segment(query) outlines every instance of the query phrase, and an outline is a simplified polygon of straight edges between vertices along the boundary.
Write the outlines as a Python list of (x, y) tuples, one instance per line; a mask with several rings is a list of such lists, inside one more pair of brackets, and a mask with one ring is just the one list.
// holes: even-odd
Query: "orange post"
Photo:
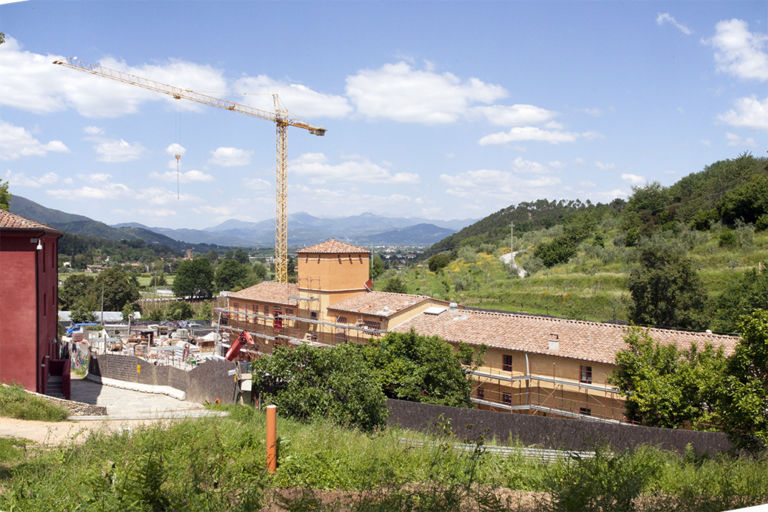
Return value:
[(269, 473), (275, 473), (277, 465), (276, 442), (276, 405), (270, 405), (266, 407), (267, 419), (266, 430), (266, 444), (267, 468)]

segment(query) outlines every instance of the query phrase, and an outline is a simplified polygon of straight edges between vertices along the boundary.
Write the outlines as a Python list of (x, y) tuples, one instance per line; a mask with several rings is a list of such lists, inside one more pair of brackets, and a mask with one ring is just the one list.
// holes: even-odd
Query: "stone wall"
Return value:
[(503, 443), (517, 440), (527, 446), (534, 445), (546, 449), (592, 450), (597, 446), (606, 444), (615, 449), (623, 450), (643, 444), (648, 444), (683, 453), (689, 443), (696, 453), (716, 454), (733, 448), (726, 434), (715, 432), (701, 432), (677, 429), (665, 429), (622, 424), (538, 416), (442, 406), (388, 399), (389, 414), (388, 424), (421, 431), (440, 431), (442, 426), (450, 421), (450, 430), (459, 438), (476, 439), (481, 435), (488, 439), (495, 437), (497, 441)]
[(89, 374), (97, 377), (150, 386), (168, 387), (185, 393), (185, 400), (202, 403), (219, 400), (223, 403), (235, 403), (235, 380), (227, 373), (235, 368), (235, 363), (227, 361), (207, 361), (189, 371), (182, 370), (171, 366), (157, 365), (134, 356), (111, 354), (92, 355), (89, 365)]
[(103, 416), (107, 414), (106, 406), (102, 406), (58, 398), (36, 393), (31, 393), (42, 398), (55, 405), (58, 405), (68, 410), (71, 416)]

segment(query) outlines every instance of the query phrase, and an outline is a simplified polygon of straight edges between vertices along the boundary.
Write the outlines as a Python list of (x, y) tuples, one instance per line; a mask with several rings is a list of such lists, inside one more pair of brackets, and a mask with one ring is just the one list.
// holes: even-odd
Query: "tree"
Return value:
[(704, 327), (704, 312), (706, 296), (701, 279), (695, 271), (690, 260), (683, 255), (681, 251), (666, 244), (659, 242), (646, 245), (640, 249), (640, 266), (631, 272), (628, 281), (632, 302), (629, 315), (631, 321), (637, 324), (697, 330)]
[(8, 182), (4, 182), (0, 179), (0, 210), (4, 210), (8, 211), (10, 208), (11, 195), (8, 190), (9, 184)]
[(103, 286), (103, 305), (105, 311), (121, 311), (125, 305), (140, 299), (139, 284), (135, 274), (127, 271), (120, 267), (112, 267), (98, 274), (93, 286), (94, 288), (93, 293), (97, 296), (100, 302), (100, 296)]
[(168, 320), (178, 321), (181, 320), (186, 320), (190, 319), (194, 316), (194, 312), (191, 306), (187, 302), (180, 300), (170, 304), (166, 312), (166, 316)]
[(231, 259), (236, 261), (241, 264), (245, 264), (249, 263), (249, 257), (248, 252), (241, 248), (233, 250), (229, 250), (225, 255), (225, 259)]
[(375, 279), (384, 272), (385, 268), (383, 260), (379, 254), (375, 254), (371, 261), (371, 266), (370, 275), (372, 279)]
[(81, 301), (75, 303), (72, 307), (70, 311), (70, 318), (73, 323), (89, 323), (94, 321), (93, 314), (93, 310), (88, 305)]
[(407, 293), (407, 289), (406, 285), (399, 276), (394, 276), (388, 280), (383, 290), (387, 292), (398, 293)]
[(243, 287), (243, 283), (248, 276), (248, 266), (239, 263), (233, 259), (226, 259), (220, 263), (216, 270), (215, 275), (216, 288), (219, 290), (232, 290), (237, 287)]
[(72, 310), (75, 304), (79, 301), (89, 305), (91, 312), (97, 308), (97, 301), (95, 297), (95, 277), (82, 274), (75, 274), (69, 276), (63, 283), (59, 289), (58, 298), (59, 304), (62, 310)]
[(628, 419), (653, 427), (709, 429), (717, 420), (717, 411), (714, 406), (720, 381), (725, 373), (725, 358), (721, 349), (716, 350), (709, 344), (702, 351), (694, 345), (687, 349), (679, 349), (674, 345), (662, 345), (652, 339), (647, 331), (635, 328), (625, 337), (628, 349), (617, 352), (615, 361), (618, 368), (610, 380), (626, 398), (626, 409)]
[(759, 273), (754, 269), (746, 272), (740, 276), (731, 279), (727, 287), (718, 298), (713, 316), (712, 328), (718, 332), (734, 333), (738, 330), (741, 316), (750, 314), (757, 309), (768, 309), (768, 272), (764, 271)]
[(768, 310), (758, 310), (747, 316), (742, 317), (739, 327), (742, 336), (732, 355), (727, 360), (727, 375), (720, 390), (719, 407), (722, 416), (723, 426), (737, 446), (752, 449), (764, 449), (768, 444), (768, 365)]
[(768, 176), (758, 175), (752, 177), (745, 183), (728, 191), (717, 204), (716, 208), (720, 217), (725, 224), (733, 225), (738, 219), (747, 223), (755, 223), (760, 216), (768, 213)]
[(134, 309), (130, 303), (126, 303), (122, 310), (122, 318), (125, 322), (129, 321), (129, 319), (133, 318)]
[(267, 267), (263, 263), (259, 262), (255, 262), (252, 268), (254, 275), (260, 280), (266, 279), (268, 272)]
[(450, 259), (448, 255), (444, 253), (440, 253), (433, 256), (428, 260), (428, 267), (431, 272), (436, 272), (445, 267), (450, 263)]
[(319, 348), (302, 345), (296, 348), (278, 347), (270, 358), (264, 357), (253, 362), (253, 389), (262, 396), (263, 401), (277, 405), (282, 414), (301, 420), (316, 418), (328, 418), (340, 425), (354, 427), (369, 431), (384, 426), (387, 415), (386, 398), (382, 391), (377, 372), (367, 363), (359, 346), (352, 344), (343, 344), (332, 348)]
[(365, 358), (371, 366), (379, 372), (384, 393), (391, 398), (443, 405), (465, 407), (470, 406), (470, 382), (462, 368), (462, 354), (466, 358), (464, 351), (455, 353), (450, 345), (437, 336), (420, 336), (413, 329), (408, 333), (389, 333), (383, 338), (372, 340), (362, 348)]
[(200, 257), (193, 260), (185, 260), (179, 264), (173, 286), (173, 292), (178, 297), (208, 298), (212, 296), (213, 289), (214, 273), (209, 259), (204, 257)]

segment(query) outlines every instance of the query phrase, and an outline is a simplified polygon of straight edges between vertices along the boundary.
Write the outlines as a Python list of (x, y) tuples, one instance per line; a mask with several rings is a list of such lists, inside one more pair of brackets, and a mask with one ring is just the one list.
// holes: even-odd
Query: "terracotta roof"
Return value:
[(271, 281), (265, 281), (258, 284), (231, 294), (230, 297), (235, 298), (247, 299), (259, 301), (286, 305), (293, 306), (297, 306), (297, 300), (288, 297), (294, 297), (299, 296), (298, 285), (291, 283), (279, 283)]
[(330, 240), (308, 247), (298, 250), (297, 254), (311, 253), (316, 254), (320, 253), (325, 254), (370, 254), (369, 250), (341, 242), (331, 238)]
[[(623, 325), (561, 319), (547, 317), (461, 310), (447, 310), (439, 315), (420, 314), (392, 329), (397, 332), (406, 332), (413, 328), (418, 333), (424, 335), (436, 335), (448, 341), (477, 345), (484, 344), (489, 347), (572, 358), (582, 360), (614, 364), (616, 352), (626, 348), (624, 340), (628, 327)], [(650, 328), (649, 333), (652, 338), (662, 344), (675, 344), (682, 348), (688, 348), (693, 342), (702, 348), (705, 343), (723, 347), (727, 354), (732, 353), (739, 337)], [(549, 351), (549, 341), (555, 339), (555, 334), (559, 343), (557, 351)]]
[(19, 215), (0, 209), (0, 230), (40, 230), (55, 233), (61, 233), (57, 230), (48, 226), (25, 218)]
[(370, 291), (358, 295), (328, 307), (329, 310), (359, 313), (387, 318), (405, 309), (414, 305), (432, 299), (428, 296), (374, 291)]

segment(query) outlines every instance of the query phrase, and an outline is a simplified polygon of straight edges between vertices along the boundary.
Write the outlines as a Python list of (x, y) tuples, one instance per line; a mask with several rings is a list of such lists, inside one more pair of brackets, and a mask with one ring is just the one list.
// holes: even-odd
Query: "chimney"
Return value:
[(552, 352), (557, 352), (559, 349), (559, 337), (557, 334), (551, 333), (549, 337), (548, 346), (548, 350)]

